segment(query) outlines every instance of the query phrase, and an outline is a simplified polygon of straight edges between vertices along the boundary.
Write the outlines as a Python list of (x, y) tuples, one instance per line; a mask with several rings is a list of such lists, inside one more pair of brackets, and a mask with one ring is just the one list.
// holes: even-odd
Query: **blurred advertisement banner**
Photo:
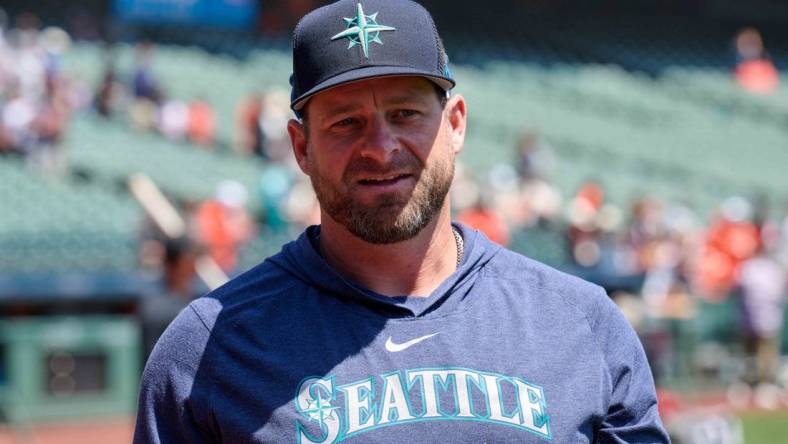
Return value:
[(251, 28), (255, 23), (257, 16), (258, 2), (254, 0), (114, 0), (113, 15), (120, 21), (136, 23), (164, 23), (188, 25), (204, 25), (229, 28)]

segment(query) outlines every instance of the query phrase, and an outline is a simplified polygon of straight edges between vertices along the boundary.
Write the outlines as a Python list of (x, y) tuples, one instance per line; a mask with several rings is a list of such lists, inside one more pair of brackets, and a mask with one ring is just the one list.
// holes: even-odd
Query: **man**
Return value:
[(287, 126), (299, 166), (310, 178), (320, 203), (322, 221), (266, 261), (183, 311), (157, 344), (143, 376), (135, 442), (325, 443), (342, 442), (668, 442), (658, 416), (652, 377), (637, 337), (600, 287), (562, 273), (497, 246), (481, 234), (451, 222), (447, 194), (466, 129), (466, 105), (462, 96), (447, 93), (454, 85), (437, 31), (427, 10), (408, 0), (344, 0), (307, 14), (295, 29), (292, 108), (300, 118)]

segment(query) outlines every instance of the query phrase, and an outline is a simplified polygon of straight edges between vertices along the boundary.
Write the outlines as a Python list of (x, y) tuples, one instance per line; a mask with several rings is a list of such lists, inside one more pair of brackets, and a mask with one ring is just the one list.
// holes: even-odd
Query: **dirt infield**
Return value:
[(133, 418), (123, 417), (78, 421), (40, 423), (29, 425), (12, 425), (4, 424), (0, 425), (0, 444), (127, 444), (131, 442), (134, 422)]

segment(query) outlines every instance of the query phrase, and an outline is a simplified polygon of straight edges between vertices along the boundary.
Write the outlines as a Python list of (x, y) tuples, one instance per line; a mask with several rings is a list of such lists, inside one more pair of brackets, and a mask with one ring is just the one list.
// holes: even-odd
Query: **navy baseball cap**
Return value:
[(455, 83), (448, 65), (448, 59), (431, 15), (424, 7), (410, 0), (341, 0), (335, 3), (316, 9), (302, 18), (295, 29), (293, 39), (293, 72), (290, 78), (291, 90), (291, 107), (297, 116), (309, 98), (324, 90), (351, 82), (375, 77), (396, 76), (422, 76), (434, 82), (445, 91), (452, 89)]

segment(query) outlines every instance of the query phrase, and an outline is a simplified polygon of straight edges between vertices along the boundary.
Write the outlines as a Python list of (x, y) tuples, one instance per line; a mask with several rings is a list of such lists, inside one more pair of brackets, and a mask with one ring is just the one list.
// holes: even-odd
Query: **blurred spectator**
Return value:
[(156, 127), (157, 119), (157, 108), (163, 97), (163, 93), (152, 71), (152, 59), (154, 52), (154, 45), (148, 42), (144, 42), (137, 45), (135, 49), (134, 70), (132, 85), (132, 90), (134, 101), (129, 110), (129, 116), (133, 127), (142, 130), (151, 130)]
[(315, 225), (320, 223), (320, 208), (312, 186), (309, 180), (303, 175), (299, 175), (288, 195), (285, 204), (287, 218), (297, 231), (302, 230), (308, 226)]
[(478, 185), (468, 169), (464, 164), (460, 158), (456, 163), (453, 182), (450, 190), (452, 201), (452, 210), (458, 213), (462, 212), (475, 204), (479, 198), (480, 189)]
[(676, 237), (667, 235), (655, 241), (650, 245), (652, 249), (641, 292), (652, 316), (659, 318), (680, 319), (689, 319), (696, 315), (696, 307), (695, 300), (690, 295), (690, 289), (684, 270), (684, 258), (680, 240)]
[(51, 173), (65, 173), (65, 159), (61, 150), (60, 143), (68, 121), (70, 112), (68, 104), (60, 91), (57, 82), (48, 83), (46, 95), (40, 102), (36, 117), (31, 123), (31, 128), (36, 137), (30, 157), (31, 162), (38, 168)]
[[(460, 203), (467, 208), (463, 212), (467, 214), (478, 213), (481, 204), (485, 209), (495, 212), (495, 218), (500, 218), (505, 225), (518, 229), (524, 225), (525, 220), (531, 217), (529, 203), (524, 200), (521, 189), (521, 182), (515, 167), (507, 163), (498, 163), (489, 170), (485, 184), (480, 187), (466, 189), (473, 194), (463, 199)], [(509, 241), (507, 232), (506, 239), (506, 245)], [(495, 232), (501, 232), (498, 228)]]
[(244, 154), (254, 154), (260, 156), (265, 156), (265, 150), (263, 144), (263, 137), (261, 125), (261, 121), (263, 106), (263, 96), (260, 92), (255, 92), (241, 101), (237, 107), (235, 114), (235, 122), (234, 145), (235, 149)]
[(142, 363), (144, 364), (159, 337), (174, 318), (194, 297), (198, 296), (198, 289), (195, 284), (196, 270), (195, 266), (198, 255), (198, 248), (186, 238), (166, 240), (163, 254), (161, 280), (157, 290), (152, 293), (144, 294), (140, 301), (137, 314), (140, 320), (142, 337), (143, 356)]
[(43, 94), (46, 81), (46, 55), (40, 44), (39, 35), (39, 21), (37, 17), (29, 13), (24, 13), (16, 18), (17, 29), (8, 34), (15, 51), (14, 56), (14, 65), (16, 72), (16, 80), (22, 96), (35, 100)]
[(46, 27), (40, 34), (39, 38), (40, 42), (40, 46), (44, 53), (42, 57), (45, 73), (45, 78), (46, 82), (52, 82), (57, 81), (60, 76), (61, 61), (63, 54), (71, 47), (71, 37), (63, 30), (57, 27)]
[(178, 100), (165, 100), (158, 111), (158, 127), (160, 132), (169, 139), (179, 141), (184, 140), (190, 125), (190, 110), (188, 105)]
[(752, 214), (751, 204), (743, 198), (738, 197), (727, 198), (721, 205), (718, 214), (711, 224), (706, 235), (705, 243), (700, 254), (696, 278), (703, 295), (709, 299), (717, 301), (726, 298), (736, 279), (741, 263), (752, 256), (760, 244), (759, 228), (750, 221)]
[(543, 139), (537, 132), (529, 131), (522, 134), (517, 146), (517, 161), (516, 166), (518, 174), (522, 180), (538, 179), (546, 179), (555, 165), (555, 157), (552, 147), (547, 143)]
[(524, 182), (521, 189), (521, 197), (525, 206), (524, 210), (519, 221), (519, 226), (526, 227), (536, 225), (543, 225), (552, 223), (558, 220), (561, 215), (561, 207), (563, 203), (561, 194), (556, 187), (546, 180), (537, 178), (533, 178)]
[(141, 100), (134, 100), (128, 110), (129, 114), (129, 118), (132, 128), (143, 131), (147, 131), (154, 130), (157, 125), (157, 121), (158, 109), (155, 103), (146, 99)]
[(214, 144), (216, 132), (216, 118), (214, 110), (206, 101), (198, 99), (188, 105), (188, 123), (187, 132), (189, 139), (194, 143), (206, 147), (212, 146)]
[(113, 66), (109, 65), (106, 68), (100, 85), (95, 95), (95, 101), (94, 105), (97, 113), (102, 117), (107, 118), (112, 118), (117, 105), (120, 85)]
[(781, 337), (783, 328), (786, 294), (788, 283), (785, 270), (782, 265), (771, 257), (765, 245), (761, 244), (756, 255), (742, 263), (737, 281), (740, 297), (742, 330), (745, 350), (750, 359), (751, 364), (748, 369), (746, 380), (751, 384), (773, 384), (779, 362)]
[(769, 94), (775, 91), (779, 85), (779, 74), (764, 48), (763, 41), (759, 31), (753, 28), (744, 28), (738, 32), (735, 40), (736, 54), (736, 66), (734, 74), (737, 81), (742, 88), (752, 93), (759, 94)]
[(32, 98), (22, 94), (21, 89), (17, 86), (9, 89), (7, 94), (8, 100), (3, 108), (0, 117), (0, 124), (3, 128), (7, 140), (8, 150), (23, 153), (29, 150), (30, 145), (34, 139), (31, 126), (36, 116), (36, 105)]
[(162, 97), (162, 92), (152, 70), (152, 60), (155, 48), (153, 44), (149, 42), (143, 42), (137, 45), (135, 53), (135, 64), (133, 78), (133, 95), (138, 100), (146, 100), (154, 103), (158, 103)]
[(293, 178), (290, 170), (283, 165), (276, 163), (271, 163), (263, 172), (260, 177), (259, 184), (259, 188), (263, 214), (261, 218), (269, 229), (275, 232), (285, 232), (288, 227), (289, 218), (286, 212), (285, 204), (288, 196), (291, 191)]
[(567, 214), (570, 225), (567, 230), (567, 236), (572, 255), (576, 263), (584, 267), (590, 267), (596, 265), (601, 257), (601, 251), (599, 241), (601, 229), (597, 222), (597, 216), (604, 202), (604, 191), (601, 185), (593, 180), (589, 180), (581, 186), (574, 198), (570, 201), (567, 210)]
[(586, 206), (593, 211), (598, 211), (604, 202), (604, 189), (599, 183), (594, 180), (589, 180), (581, 186), (576, 196), (576, 200), (575, 205), (580, 204)]
[(265, 151), (265, 157), (274, 161), (286, 163), (295, 161), (291, 153), (291, 146), (289, 138), (287, 134), (287, 122), (291, 118), (292, 113), (289, 107), (289, 94), (282, 90), (274, 90), (269, 92), (265, 95), (261, 112), (260, 122), (263, 139), (263, 148)]
[(488, 204), (488, 198), (480, 197), (474, 205), (461, 213), (457, 217), (458, 221), (485, 234), (490, 240), (504, 246), (508, 246), (510, 241), (510, 234), (509, 229), (503, 218), (497, 210)]
[(657, 199), (652, 197), (646, 196), (635, 201), (632, 205), (630, 221), (626, 229), (625, 236), (625, 243), (630, 247), (637, 257), (637, 266), (639, 271), (645, 271), (651, 267), (653, 260), (652, 253), (654, 244), (664, 233), (661, 202)]
[(253, 234), (253, 227), (251, 219), (245, 207), (248, 197), (248, 193), (245, 187), (237, 181), (229, 180), (221, 182), (217, 188), (215, 198), (206, 201), (198, 207), (196, 218), (198, 239), (206, 248), (209, 254), (225, 273), (231, 274), (235, 269), (237, 262), (237, 254), (240, 247), (250, 240)]

